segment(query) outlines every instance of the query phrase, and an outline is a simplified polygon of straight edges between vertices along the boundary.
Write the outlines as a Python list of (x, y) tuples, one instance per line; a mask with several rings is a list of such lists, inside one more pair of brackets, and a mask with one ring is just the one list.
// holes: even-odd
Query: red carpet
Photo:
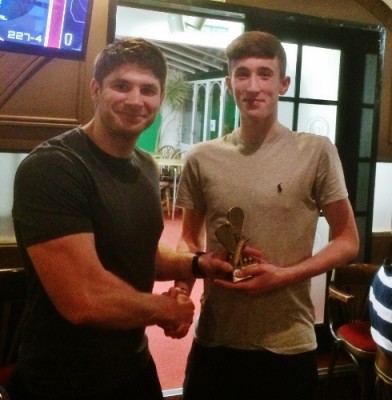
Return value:
[[(191, 345), (193, 326), (185, 338), (177, 340), (166, 337), (162, 329), (156, 326), (152, 326), (147, 328), (151, 352), (157, 365), (158, 373), (163, 390), (174, 389), (181, 388), (183, 382), (186, 360)], [(181, 221), (177, 217), (174, 221), (167, 219), (165, 221), (165, 228), (162, 237), (162, 241), (173, 248), (175, 248), (180, 232)], [(200, 306), (199, 301), (202, 290), (203, 282), (199, 278), (195, 285), (191, 297), (195, 304), (195, 317), (199, 314)], [(160, 293), (165, 292), (169, 287), (173, 286), (173, 282), (157, 282), (154, 287), (154, 293)]]

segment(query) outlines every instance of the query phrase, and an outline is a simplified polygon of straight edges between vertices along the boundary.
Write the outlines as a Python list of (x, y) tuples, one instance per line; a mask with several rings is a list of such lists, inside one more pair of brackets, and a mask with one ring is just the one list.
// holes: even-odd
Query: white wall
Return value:
[(374, 208), (373, 213), (373, 232), (384, 232), (392, 230), (392, 163), (377, 163), (375, 186)]

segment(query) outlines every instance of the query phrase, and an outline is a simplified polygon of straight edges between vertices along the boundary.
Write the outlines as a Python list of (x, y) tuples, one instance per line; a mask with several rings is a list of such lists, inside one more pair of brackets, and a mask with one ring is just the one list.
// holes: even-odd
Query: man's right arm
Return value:
[(76, 325), (90, 325), (100, 327), (104, 329), (133, 329), (156, 324), (164, 329), (191, 324), (194, 310), (194, 305), (184, 297), (184, 299), (166, 295), (159, 295), (141, 292), (103, 267), (96, 253), (93, 233), (81, 233), (64, 236), (60, 238), (29, 246), (27, 250), (38, 276), (51, 300), (59, 313), (66, 319)]

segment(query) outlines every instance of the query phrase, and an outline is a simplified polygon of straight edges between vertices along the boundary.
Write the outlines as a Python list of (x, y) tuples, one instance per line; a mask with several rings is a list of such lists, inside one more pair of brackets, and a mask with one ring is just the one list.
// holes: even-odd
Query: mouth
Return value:
[(260, 98), (254, 97), (256, 98), (250, 97), (246, 97), (244, 100), (244, 101), (249, 103), (258, 102), (264, 102), (264, 100)]
[(248, 106), (257, 105), (265, 102), (261, 99), (253, 98), (246, 98), (245, 100), (244, 98), (244, 103), (248, 105)]
[(138, 113), (131, 113), (122, 111), (118, 111), (117, 114), (121, 116), (123, 118), (127, 120), (130, 120), (135, 121), (140, 120), (145, 118), (145, 115)]

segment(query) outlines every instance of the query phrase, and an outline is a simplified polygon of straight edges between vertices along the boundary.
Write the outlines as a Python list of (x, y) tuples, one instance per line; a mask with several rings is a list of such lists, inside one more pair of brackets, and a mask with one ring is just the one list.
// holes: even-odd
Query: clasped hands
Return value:
[[(177, 300), (177, 304), (178, 314), (175, 322), (161, 326), (164, 330), (165, 335), (174, 338), (181, 338), (186, 335), (193, 321), (194, 305), (192, 301), (189, 297), (190, 293), (179, 287), (171, 287), (168, 291), (161, 294)], [(227, 251), (220, 249), (213, 252), (204, 254), (200, 256), (198, 261), (200, 269), (206, 277), (213, 279), (223, 279), (232, 273), (233, 268), (230, 263), (227, 262)]]
[[(233, 266), (223, 260), (227, 259), (227, 253), (223, 250), (218, 250), (212, 253), (208, 253), (200, 257), (200, 267), (208, 278), (213, 279), (216, 284), (227, 289), (244, 292), (250, 295), (256, 295), (272, 291), (288, 284), (290, 279), (289, 269), (278, 267), (264, 260), (260, 251), (249, 246), (245, 246), (243, 250), (244, 254), (253, 259), (255, 263), (236, 270), (235, 269), (234, 275), (241, 280), (235, 282), (228, 278), (233, 272)], [(188, 292), (178, 287), (172, 287), (168, 291), (162, 294), (177, 299), (178, 304), (187, 309), (187, 313), (188, 317), (180, 321), (176, 325), (164, 326), (165, 335), (174, 338), (181, 338), (186, 335), (193, 321), (194, 304), (190, 298)], [(193, 313), (188, 313), (191, 308)]]

